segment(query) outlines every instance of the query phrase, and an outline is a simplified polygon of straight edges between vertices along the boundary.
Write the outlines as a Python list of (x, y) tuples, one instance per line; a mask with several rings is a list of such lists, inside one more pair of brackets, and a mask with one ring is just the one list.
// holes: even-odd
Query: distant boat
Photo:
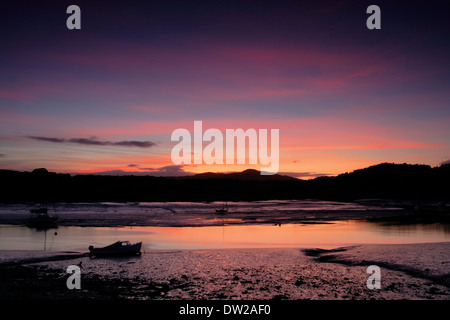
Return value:
[(224, 214), (228, 213), (228, 208), (227, 201), (225, 205), (223, 205), (222, 209), (216, 209), (216, 213), (223, 214)]
[(25, 220), (25, 223), (28, 227), (33, 228), (44, 229), (48, 229), (57, 227), (57, 220), (60, 219), (56, 216), (50, 216), (48, 213), (48, 209), (44, 207), (40, 207), (42, 208), (32, 209), (30, 210), (30, 214), (31, 214), (29, 218)]
[(137, 242), (139, 243), (132, 244), (128, 241), (118, 241), (106, 247), (98, 248), (94, 248), (93, 246), (89, 246), (90, 256), (123, 256), (141, 254), (141, 250), (142, 242)]

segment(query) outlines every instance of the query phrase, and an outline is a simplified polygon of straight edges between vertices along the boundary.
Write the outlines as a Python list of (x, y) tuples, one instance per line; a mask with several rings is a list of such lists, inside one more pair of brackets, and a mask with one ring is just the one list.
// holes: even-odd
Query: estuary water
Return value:
[(132, 242), (143, 241), (143, 250), (160, 249), (199, 249), (222, 248), (287, 248), (291, 247), (306, 248), (316, 247), (327, 248), (374, 243), (393, 244), (439, 242), (450, 241), (450, 228), (437, 224), (396, 225), (384, 225), (370, 222), (349, 220), (351, 221), (338, 221), (322, 224), (252, 225), (211, 226), (203, 227), (87, 227), (63, 226), (56, 229), (38, 230), (16, 225), (0, 225), (0, 250), (87, 251), (88, 245), (104, 246), (119, 240), (128, 240)]
[(254, 248), (302, 248), (311, 247), (330, 248), (371, 243), (418, 243), (450, 241), (450, 225), (435, 223), (424, 224), (404, 223), (368, 222), (368, 218), (386, 215), (401, 214), (398, 208), (382, 201), (366, 203), (348, 203), (312, 200), (288, 200), (284, 201), (227, 202), (229, 212), (222, 216), (214, 211), (224, 206), (222, 202), (202, 203), (101, 203), (70, 204), (60, 203), (49, 206), (49, 213), (59, 215), (59, 227), (46, 230), (39, 230), (27, 227), (21, 222), (37, 204), (4, 205), (0, 207), (0, 250), (86, 251), (91, 244), (96, 247), (108, 245), (118, 240), (128, 240), (132, 242), (143, 241), (143, 250), (166, 249)]

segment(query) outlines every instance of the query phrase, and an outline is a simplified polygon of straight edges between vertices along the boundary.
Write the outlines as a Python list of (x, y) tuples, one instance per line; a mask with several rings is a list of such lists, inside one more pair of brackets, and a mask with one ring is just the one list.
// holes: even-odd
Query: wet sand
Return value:
[[(1, 284), (0, 299), (34, 299), (53, 300), (92, 299), (109, 300), (114, 299), (127, 300), (216, 300), (295, 300), (302, 299), (325, 300), (400, 300), (450, 300), (450, 242), (440, 243), (393, 245), (367, 245), (327, 250), (318, 248), (304, 249), (222, 249), (200, 250), (158, 250), (146, 251), (140, 256), (124, 258), (91, 258), (72, 252), (48, 253), (32, 251), (0, 251)], [(81, 290), (70, 290), (66, 288), (67, 270), (68, 265), (81, 265)], [(366, 268), (370, 265), (378, 265), (381, 270), (381, 289), (369, 289), (366, 284), (369, 275)]]

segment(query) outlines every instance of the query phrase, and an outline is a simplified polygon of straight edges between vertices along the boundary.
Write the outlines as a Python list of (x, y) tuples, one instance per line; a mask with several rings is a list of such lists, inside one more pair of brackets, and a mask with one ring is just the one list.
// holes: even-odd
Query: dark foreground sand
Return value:
[[(291, 300), (304, 299), (327, 300), (368, 299), (427, 299), (450, 300), (450, 243), (383, 245), (367, 245), (329, 250), (313, 249), (239, 249), (195, 250), (163, 250), (144, 252), (140, 257), (118, 258), (91, 258), (75, 253), (20, 251), (0, 251), (0, 299), (107, 299), (177, 300), (184, 299), (194, 300), (203, 299), (284, 299)], [(69, 290), (66, 286), (67, 275), (66, 270), (69, 265), (81, 265), (81, 290)], [(381, 290), (369, 289), (366, 284), (369, 275), (366, 271), (369, 265), (378, 265), (381, 269)]]

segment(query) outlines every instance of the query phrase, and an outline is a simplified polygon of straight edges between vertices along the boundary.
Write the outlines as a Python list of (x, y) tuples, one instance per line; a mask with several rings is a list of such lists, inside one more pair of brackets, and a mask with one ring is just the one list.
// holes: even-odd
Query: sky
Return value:
[[(169, 175), (183, 175), (205, 172), (233, 172), (249, 168), (260, 169), (261, 164), (173, 164), (170, 152), (178, 142), (171, 141), (171, 132), (182, 127), (193, 133), (194, 121), (202, 121), (204, 130), (215, 127), (225, 134), (226, 129), (279, 129), (279, 173), (305, 179), (323, 175), (336, 175), (384, 162), (425, 164), (437, 166), (450, 159), (450, 25), (446, 1), (274, 1), (3, 1), (0, 5), (0, 168), (23, 171), (44, 167), (51, 171), (65, 173), (93, 173)], [(81, 30), (68, 30), (66, 8), (74, 3), (81, 8)], [(369, 30), (366, 25), (368, 5), (377, 4), (381, 11), (381, 29)]]

